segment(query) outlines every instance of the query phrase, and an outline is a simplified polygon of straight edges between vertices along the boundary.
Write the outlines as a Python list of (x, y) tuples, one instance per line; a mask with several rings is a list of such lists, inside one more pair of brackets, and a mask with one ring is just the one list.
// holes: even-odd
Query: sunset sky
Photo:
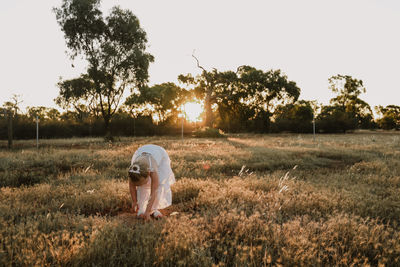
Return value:
[[(166, 82), (177, 82), (177, 75), (184, 73), (200, 73), (191, 55), (193, 51), (206, 69), (216, 68), (221, 71), (234, 70), (241, 65), (249, 65), (263, 70), (280, 69), (301, 88), (300, 99), (315, 100), (326, 105), (333, 96), (328, 87), (328, 77), (338, 74), (350, 75), (363, 81), (368, 93), (359, 96), (372, 106), (393, 104), (400, 105), (400, 1), (396, 0), (274, 0), (254, 1), (217, 0), (193, 1), (184, 0), (154, 1), (124, 0), (114, 1), (102, 1), (103, 13), (107, 14), (112, 6), (118, 5), (131, 10), (139, 19), (148, 36), (148, 51), (156, 57), (150, 68), (150, 84)], [(0, 2), (0, 71), (1, 75), (0, 92), (0, 105), (11, 98), (13, 94), (20, 94), (23, 101), (22, 106), (38, 106), (57, 107), (52, 100), (59, 94), (56, 85), (60, 76), (67, 79), (76, 77), (85, 70), (85, 63), (79, 60), (71, 61), (65, 52), (67, 50), (62, 32), (51, 9), (62, 4), (60, 0), (15, 0)]]

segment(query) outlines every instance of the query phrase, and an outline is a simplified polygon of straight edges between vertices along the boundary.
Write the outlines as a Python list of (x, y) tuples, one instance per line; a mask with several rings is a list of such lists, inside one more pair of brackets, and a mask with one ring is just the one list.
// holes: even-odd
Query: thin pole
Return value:
[(39, 147), (39, 120), (37, 115), (36, 117), (36, 140), (37, 150)]
[(315, 143), (315, 117), (313, 112), (313, 140)]
[(8, 112), (8, 148), (10, 149), (12, 148), (13, 138), (12, 120), (13, 118), (12, 112), (10, 109)]
[(184, 127), (184, 118), (182, 113), (182, 132), (181, 130), (182, 134), (182, 139), (183, 141)]
[(89, 128), (89, 134), (91, 138), (92, 136), (92, 130), (93, 126), (92, 122), (92, 118), (89, 114), (89, 125), (90, 123)]
[(135, 121), (136, 119), (134, 115), (133, 120), (133, 127), (134, 139), (136, 137), (135, 132)]
[(184, 133), (184, 125), (185, 111), (185, 106), (183, 106), (182, 109), (182, 139), (183, 141)]

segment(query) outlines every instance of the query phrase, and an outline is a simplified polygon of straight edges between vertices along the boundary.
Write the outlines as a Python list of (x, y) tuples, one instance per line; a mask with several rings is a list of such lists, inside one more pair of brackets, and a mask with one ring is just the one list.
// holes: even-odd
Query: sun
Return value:
[(203, 111), (203, 105), (198, 102), (193, 101), (191, 102), (187, 102), (184, 106), (184, 111), (186, 115), (186, 119), (189, 121), (193, 122), (197, 122), (201, 120), (200, 116)]

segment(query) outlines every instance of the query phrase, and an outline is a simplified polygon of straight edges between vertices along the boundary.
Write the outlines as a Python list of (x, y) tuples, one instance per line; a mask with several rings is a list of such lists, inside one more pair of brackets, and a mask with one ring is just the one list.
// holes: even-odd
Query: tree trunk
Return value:
[[(205, 126), (208, 127), (212, 127), (213, 125), (213, 116), (212, 112), (211, 101), (212, 93), (214, 88), (213, 84), (211, 80), (210, 73), (205, 70), (199, 63), (199, 61), (192, 53), (192, 57), (196, 60), (197, 64), (197, 67), (203, 70), (202, 76), (203, 75), (208, 81), (206, 87), (205, 107)], [(207, 79), (210, 78), (210, 80)]]
[(9, 149), (12, 148), (13, 140), (13, 135), (12, 122), (13, 116), (11, 111), (9, 111), (8, 114), (8, 147)]
[(206, 93), (205, 102), (205, 126), (208, 127), (212, 127), (213, 121), (213, 117), (211, 105), (211, 96), (212, 92), (209, 88)]
[(113, 137), (111, 133), (110, 124), (110, 118), (106, 117), (104, 117), (105, 134), (105, 138), (104, 136), (105, 141), (113, 141)]

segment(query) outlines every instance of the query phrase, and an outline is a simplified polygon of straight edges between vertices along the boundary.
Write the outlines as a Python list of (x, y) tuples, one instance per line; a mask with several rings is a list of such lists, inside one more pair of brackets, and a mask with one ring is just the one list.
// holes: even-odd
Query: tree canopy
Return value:
[(376, 109), (377, 113), (382, 116), (381, 117), (377, 122), (380, 127), (384, 129), (400, 129), (400, 106), (393, 105), (389, 105), (385, 107), (381, 106), (377, 106)]
[(313, 112), (313, 106), (315, 103), (311, 101), (300, 100), (293, 103), (284, 105), (280, 105), (275, 109), (273, 117), (274, 119), (275, 129), (280, 131), (301, 132), (308, 133), (306, 132), (311, 132), (312, 128)]
[(355, 127), (370, 127), (372, 122), (373, 118), (372, 110), (368, 103), (359, 98), (359, 95), (366, 92), (365, 88), (362, 81), (354, 78), (348, 75), (342, 75), (338, 74), (340, 75), (333, 76), (329, 78), (329, 88), (338, 95), (331, 99), (330, 103), (342, 112), (345, 112), (347, 117), (351, 120), (354, 120)]
[(139, 92), (131, 95), (126, 99), (125, 104), (127, 106), (131, 109), (136, 109), (140, 110), (147, 115), (153, 112), (157, 114), (160, 122), (165, 122), (169, 117), (174, 116), (176, 117), (178, 112), (181, 107), (191, 96), (191, 92), (182, 88), (171, 82), (166, 83), (158, 84), (150, 87), (140, 87)]
[(148, 64), (154, 60), (153, 56), (145, 51), (147, 40), (145, 31), (141, 28), (137, 17), (129, 10), (124, 10), (119, 7), (113, 7), (109, 15), (104, 18), (100, 8), (100, 0), (64, 0), (60, 8), (54, 8), (57, 21), (65, 35), (66, 44), (72, 59), (81, 54), (88, 62), (87, 71), (78, 78), (59, 82), (60, 95), (56, 102), (65, 107), (72, 105), (76, 108), (80, 99), (99, 108), (107, 130), (111, 119), (120, 104), (125, 89), (133, 89), (145, 85), (148, 79)]
[(289, 81), (287, 76), (282, 74), (280, 70), (276, 70), (262, 71), (250, 66), (240, 66), (236, 72), (232, 71), (219, 72), (216, 68), (209, 72), (203, 68), (202, 74), (194, 77), (190, 74), (185, 75), (181, 75), (177, 78), (182, 82), (188, 84), (193, 85), (197, 97), (204, 99), (206, 115), (206, 126), (212, 126), (212, 105), (217, 104), (219, 114), (221, 120), (225, 121), (228, 128), (232, 128), (230, 124), (235, 122), (238, 118), (241, 121), (251, 120), (256, 124), (260, 124), (260, 131), (269, 131), (269, 121), (275, 106), (279, 104), (291, 103), (297, 100), (300, 94), (300, 89), (294, 81)]

